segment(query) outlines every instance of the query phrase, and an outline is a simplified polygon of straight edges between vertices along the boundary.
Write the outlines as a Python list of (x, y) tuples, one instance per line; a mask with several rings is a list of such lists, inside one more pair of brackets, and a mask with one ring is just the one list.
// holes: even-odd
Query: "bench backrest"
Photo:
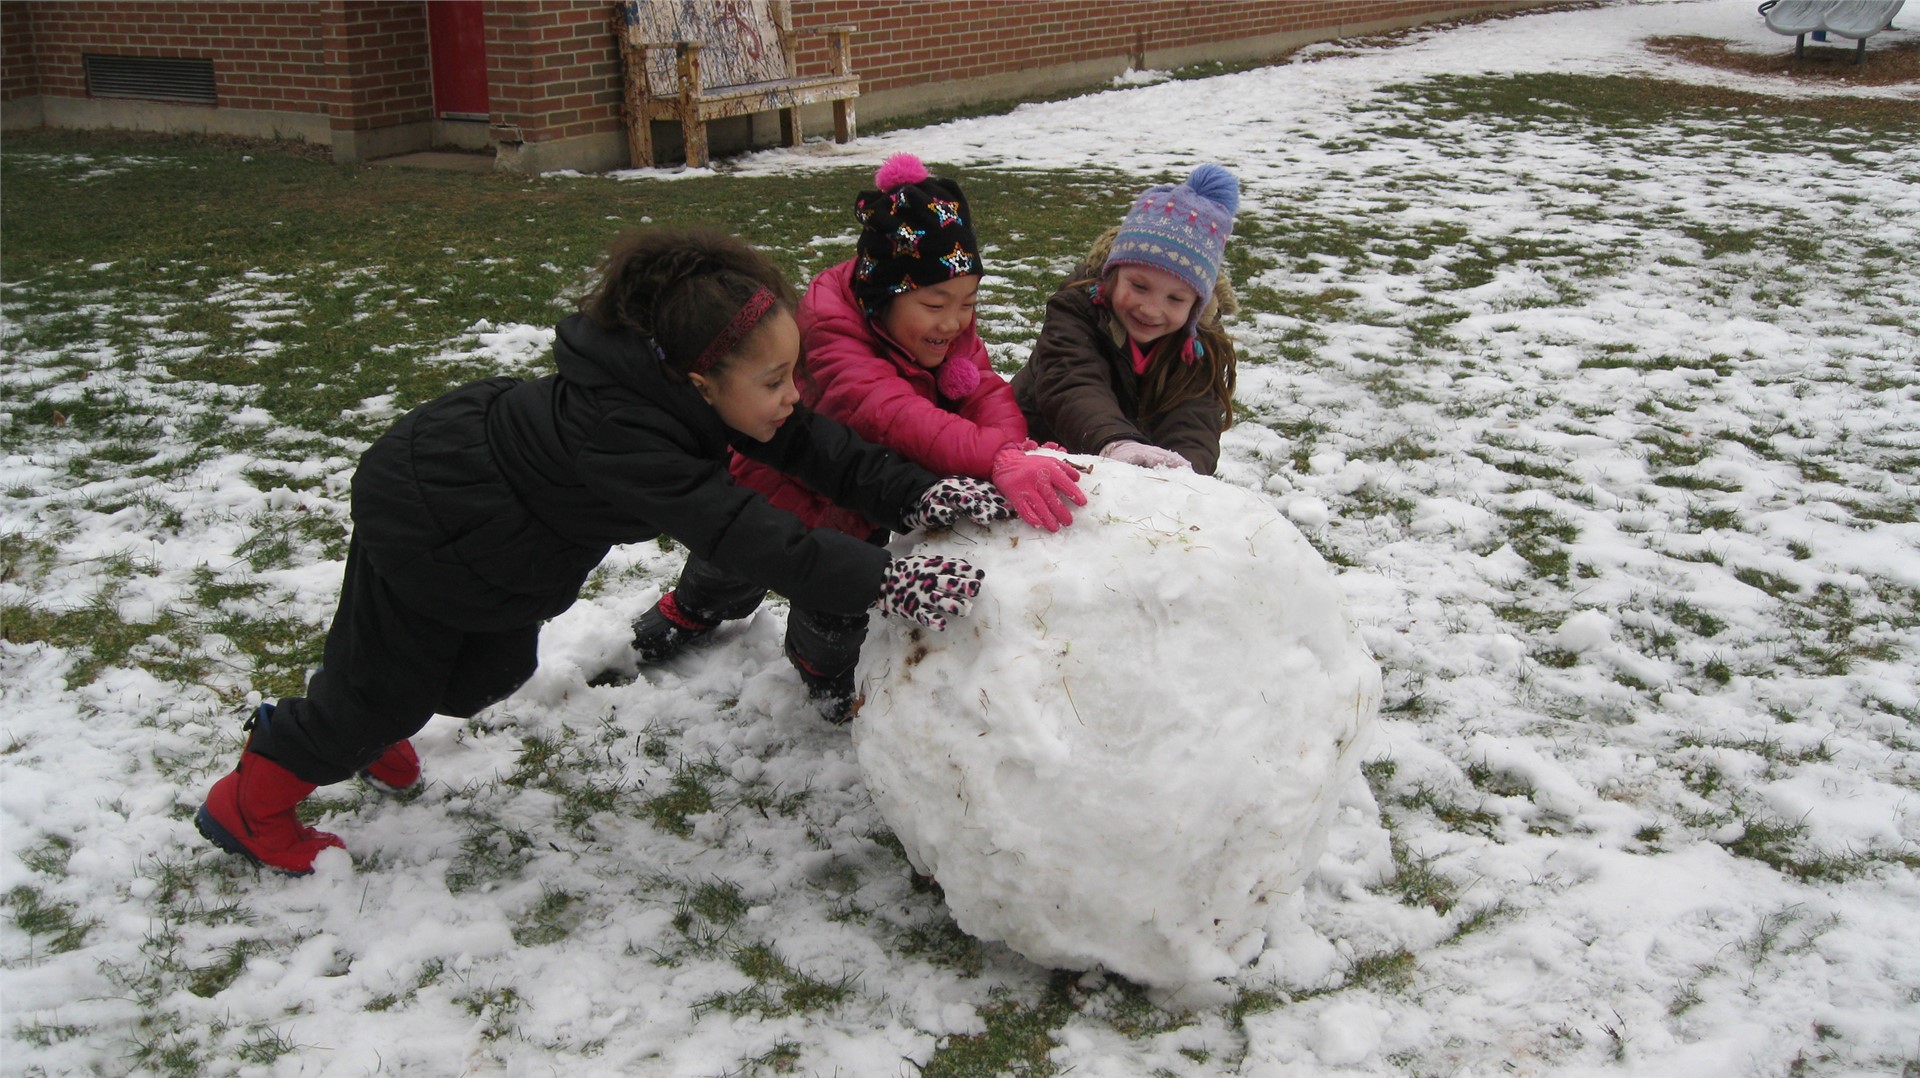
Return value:
[[(642, 42), (700, 42), (705, 46), (700, 54), (701, 89), (787, 79), (794, 73), (788, 47), (791, 30), (790, 14), (786, 0), (628, 0), (620, 5), (628, 26), (639, 28)], [(677, 94), (676, 59), (672, 49), (655, 49), (648, 52), (648, 83), (651, 94), (668, 98)]]

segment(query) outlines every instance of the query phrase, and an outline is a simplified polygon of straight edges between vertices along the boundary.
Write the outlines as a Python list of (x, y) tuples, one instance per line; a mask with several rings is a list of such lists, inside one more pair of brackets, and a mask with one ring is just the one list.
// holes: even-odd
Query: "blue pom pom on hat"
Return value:
[(1140, 265), (1168, 272), (1196, 291), (1196, 301), (1187, 325), (1186, 351), (1190, 357), (1199, 318), (1211, 298), (1239, 203), (1239, 182), (1232, 173), (1220, 165), (1209, 163), (1197, 166), (1183, 184), (1150, 187), (1128, 210), (1102, 271), (1103, 278), (1121, 265)]
[(1186, 185), (1194, 194), (1220, 205), (1230, 218), (1237, 212), (1239, 201), (1239, 184), (1237, 178), (1222, 166), (1210, 162), (1197, 167), (1190, 176)]

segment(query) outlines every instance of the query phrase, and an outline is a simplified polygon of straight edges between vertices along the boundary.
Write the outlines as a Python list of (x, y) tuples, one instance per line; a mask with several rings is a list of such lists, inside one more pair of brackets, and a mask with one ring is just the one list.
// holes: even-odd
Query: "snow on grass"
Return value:
[[(250, 384), (248, 343), (307, 317), (305, 283), (236, 276), (191, 311), (94, 268), (112, 252), (76, 252), (72, 273), (4, 284), (0, 529), (0, 955), (8, 1071), (38, 1073), (998, 1073), (1125, 1075), (1485, 1073), (1904, 1073), (1919, 1067), (1920, 688), (1920, 535), (1912, 477), (1920, 467), (1920, 149), (1754, 108), (1608, 119), (1608, 85), (1565, 76), (1662, 76), (1773, 94), (1812, 90), (1689, 69), (1638, 45), (1645, 36), (1692, 32), (1783, 49), (1744, 2), (1598, 6), (1508, 19), (1214, 79), (1167, 82), (866, 140), (751, 156), (733, 170), (743, 177), (881, 160), (898, 149), (970, 167), (1124, 169), (1144, 186), (1211, 158), (1237, 170), (1246, 190), (1235, 244), (1244, 421), (1227, 436), (1221, 478), (1273, 499), (1332, 562), (1387, 682), (1381, 734), (1286, 932), (1220, 1008), (1171, 1014), (1119, 979), (1048, 972), (960, 934), (871, 806), (847, 734), (815, 720), (780, 652), (780, 605), (631, 685), (589, 687), (681, 558), (660, 544), (616, 549), (580, 604), (547, 627), (534, 681), (476, 720), (439, 719), (418, 738), (431, 786), (409, 805), (343, 784), (309, 803), (351, 846), (306, 881), (256, 875), (205, 846), (188, 819), (208, 783), (232, 763), (246, 702), (297, 686), (335, 599), (353, 458), (397, 406), (385, 392), (308, 414)], [(997, 362), (1016, 363), (1046, 295), (1031, 285), (1079, 256), (1002, 237), (1012, 277), (988, 282)], [(534, 364), (547, 327), (478, 322), (420, 354), (519, 372)], [(430, 299), (362, 267), (328, 265), (350, 316)], [(97, 160), (33, 160), (85, 183)], [(173, 168), (158, 152), (105, 167)], [(1910, 102), (1910, 86), (1848, 92)], [(843, 226), (843, 190), (816, 230)]]

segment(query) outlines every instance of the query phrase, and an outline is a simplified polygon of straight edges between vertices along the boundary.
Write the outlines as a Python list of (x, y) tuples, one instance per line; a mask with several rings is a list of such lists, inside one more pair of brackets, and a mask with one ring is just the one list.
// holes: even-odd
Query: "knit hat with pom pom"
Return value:
[(1200, 316), (1211, 298), (1239, 202), (1239, 184), (1236, 177), (1220, 165), (1204, 164), (1196, 168), (1184, 184), (1151, 187), (1131, 206), (1115, 239), (1102, 272), (1103, 277), (1122, 265), (1141, 265), (1170, 273), (1196, 292), (1196, 301), (1186, 329), (1190, 351)]
[(930, 176), (922, 162), (912, 154), (900, 153), (889, 158), (875, 174), (876, 189), (863, 192), (856, 198), (856, 215), (861, 223), (853, 281), (854, 291), (869, 315), (875, 314), (889, 298), (921, 287), (984, 271), (966, 197), (956, 182)]

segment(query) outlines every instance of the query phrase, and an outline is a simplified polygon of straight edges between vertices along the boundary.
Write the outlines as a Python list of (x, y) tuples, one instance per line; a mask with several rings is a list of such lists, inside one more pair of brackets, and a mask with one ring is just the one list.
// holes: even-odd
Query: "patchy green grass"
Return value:
[[(627, 957), (705, 980), (690, 1020), (768, 1031), (736, 1064), (739, 1074), (799, 1072), (817, 1029), (895, 1005), (882, 978), (803, 960), (758, 918), (764, 828), (801, 837), (819, 862), (777, 896), (782, 915), (857, 933), (979, 1010), (981, 1031), (941, 1038), (920, 1074), (1054, 1075), (1056, 1036), (1071, 1020), (1138, 1042), (1211, 1018), (1244, 1035), (1249, 1017), (1337, 994), (1441, 992), (1432, 963), (1538, 911), (1477, 894), (1474, 852), (1570, 830), (1530, 781), (1475, 755), (1489, 699), (1525, 712), (1526, 731), (1574, 760), (1598, 744), (1650, 762), (1635, 782), (1601, 792), (1640, 813), (1622, 847), (1639, 857), (1708, 842), (1794, 882), (1828, 886), (1917, 866), (1910, 850), (1846, 850), (1770, 810), (1757, 785), (1823, 767), (1854, 773), (1920, 749), (1920, 714), (1902, 700), (1869, 704), (1870, 729), (1781, 735), (1832, 721), (1783, 691), (1736, 734), (1689, 741), (1662, 696), (1735, 697), (1745, 682), (1908, 670), (1920, 596), (1909, 584), (1836, 571), (1829, 539), (1769, 521), (1801, 497), (1848, 535), (1912, 524), (1920, 505), (1900, 482), (1920, 463), (1898, 431), (1827, 436), (1832, 417), (1811, 408), (1727, 406), (1782, 379), (1784, 402), (1855, 375), (1838, 367), (1783, 372), (1740, 346), (1668, 347), (1532, 322), (1617, 287), (1617, 272), (1685, 271), (1716, 310), (1737, 298), (1785, 305), (1800, 274), (1835, 263), (1829, 226), (1795, 210), (1751, 205), (1738, 225), (1700, 219), (1641, 194), (1686, 132), (1707, 124), (1753, 153), (1803, 154), (1844, 121), (1867, 142), (1911, 138), (1916, 125), (1901, 102), (1769, 97), (1635, 80), (1545, 76), (1433, 79), (1381, 92), (1318, 142), (1339, 167), (1411, 138), (1453, 154), (1452, 123), (1597, 148), (1604, 160), (1552, 182), (1515, 171), (1551, 227), (1502, 238), (1431, 197), (1489, 195), (1441, 164), (1355, 164), (1354, 175), (1305, 178), (1284, 211), (1242, 215), (1227, 262), (1244, 309), (1242, 363), (1283, 387), (1241, 416), (1280, 439), (1257, 482), (1326, 499), (1332, 520), (1308, 538), (1331, 563), (1403, 582), (1425, 571), (1407, 550), (1498, 560), (1466, 594), (1382, 616), (1381, 634), (1432, 617), (1462, 637), (1510, 636), (1516, 656), (1462, 697), (1463, 671), (1409, 650), (1385, 651), (1388, 720), (1430, 752), (1417, 769), (1377, 760), (1365, 769), (1387, 830), (1385, 866), (1365, 897), (1400, 916), (1441, 918), (1432, 951), (1361, 943), (1323, 985), (1239, 987), (1237, 1003), (1199, 1019), (1162, 1010), (1138, 986), (1027, 970), (961, 931), (890, 833), (847, 835), (832, 791), (738, 777), (670, 720), (457, 726), (462, 750), (498, 752), (495, 776), (431, 794), (452, 825), (432, 850), (362, 854), (356, 870), (377, 880), (385, 858), (428, 857), (456, 903), (507, 894), (502, 933), (516, 948), (563, 956), (610, 922), (649, 913), (665, 927)], [(718, 224), (759, 244), (798, 281), (850, 255), (864, 167), (629, 183), (345, 167), (261, 146), (128, 135), (10, 131), (0, 165), (7, 371), (0, 450), (34, 467), (5, 481), (34, 528), (0, 532), (0, 640), (66, 654), (65, 684), (104, 693), (113, 672), (134, 669), (173, 693), (205, 685), (222, 704), (295, 691), (318, 660), (324, 613), (293, 603), (289, 576), (344, 557), (351, 462), (395, 414), (477, 375), (544, 372), (541, 350), (483, 347), (493, 326), (549, 324), (564, 314), (611, 236), (644, 220)], [(185, 855), (142, 862), (133, 872), (151, 932), (100, 973), (140, 1017), (110, 1030), (58, 1015), (15, 1026), (15, 1045), (111, 1044), (118, 1067), (171, 1076), (269, 1068), (302, 1051), (292, 1020), (206, 1022), (179, 1001), (226, 1002), (252, 963), (287, 963), (300, 946), (251, 904), (264, 882), (253, 870)], [(964, 182), (989, 248), (982, 328), (1000, 370), (1018, 368), (1050, 290), (1152, 177), (1103, 168), (1031, 170), (936, 160), (934, 170)], [(485, 1047), (527, 1044), (532, 987), (446, 955), (422, 959), (367, 992), (368, 1016), (455, 1009)], [(21, 845), (25, 876), (0, 899), (34, 959), (81, 955), (118, 930), (68, 895), (72, 837), (50, 831)], [(1729, 978), (1811, 945), (1821, 926), (1774, 918), (1715, 962), (1677, 975), (1666, 1010), (1688, 1016)], [(1568, 615), (1628, 594), (1614, 637), (1645, 666), (1562, 649), (1552, 635)], [(193, 784), (234, 746), (227, 723), (201, 723), (170, 756), (151, 770)], [(1864, 249), (1868, 273), (1836, 284), (1867, 305), (1866, 324), (1912, 325), (1871, 302), (1908, 254), (1884, 243)], [(1860, 386), (1897, 408), (1915, 392), (1911, 353), (1860, 371)], [(305, 806), (305, 819), (382, 813), (362, 792), (339, 787)], [(686, 854), (684, 863), (631, 865), (617, 843), (638, 833)], [(594, 597), (658, 583), (650, 569), (628, 564), (595, 575)], [(166, 567), (143, 550), (219, 535), (198, 565)], [(1585, 1063), (1632, 1057), (1628, 1032), (1608, 1022)], [(104, 558), (87, 541), (107, 517), (138, 539)], [(1823, 1035), (1802, 1070), (1860, 1068)], [(77, 154), (143, 163), (80, 182)], [(1181, 1051), (1196, 1068), (1236, 1069), (1233, 1048)], [(1587, 546), (1615, 542), (1655, 568), (1610, 564)], [(1334, 480), (1343, 461), (1392, 470), (1350, 485)], [(0, 752), (38, 753), (31, 739), (0, 729)], [(575, 1067), (592, 1044), (541, 1047)], [(1539, 1067), (1569, 1064), (1573, 1047), (1532, 1056)], [(218, 487), (238, 508), (210, 507), (197, 493)], [(1518, 377), (1557, 364), (1559, 381)], [(1557, 388), (1607, 386), (1572, 400)]]
[(1047, 1055), (1055, 1047), (1051, 1032), (1063, 1025), (1074, 1012), (1069, 997), (1069, 975), (1055, 974), (1039, 1001), (1002, 1000), (980, 1008), (986, 1030), (977, 1034), (949, 1036), (942, 1041), (930, 1062), (919, 1072), (928, 1078), (990, 1078), (1009, 1073), (1041, 1078), (1059, 1073)]
[(98, 923), (81, 916), (78, 903), (49, 899), (37, 888), (27, 885), (14, 886), (4, 897), (4, 905), (16, 927), (34, 939), (36, 944), (51, 953), (62, 953), (80, 948)]
[(737, 1016), (783, 1017), (794, 1013), (828, 1009), (852, 996), (857, 977), (850, 974), (831, 980), (812, 977), (792, 967), (770, 943), (756, 943), (736, 949), (730, 956), (734, 966), (753, 983), (739, 990), (716, 993), (695, 1003), (695, 1016), (714, 1010)]

